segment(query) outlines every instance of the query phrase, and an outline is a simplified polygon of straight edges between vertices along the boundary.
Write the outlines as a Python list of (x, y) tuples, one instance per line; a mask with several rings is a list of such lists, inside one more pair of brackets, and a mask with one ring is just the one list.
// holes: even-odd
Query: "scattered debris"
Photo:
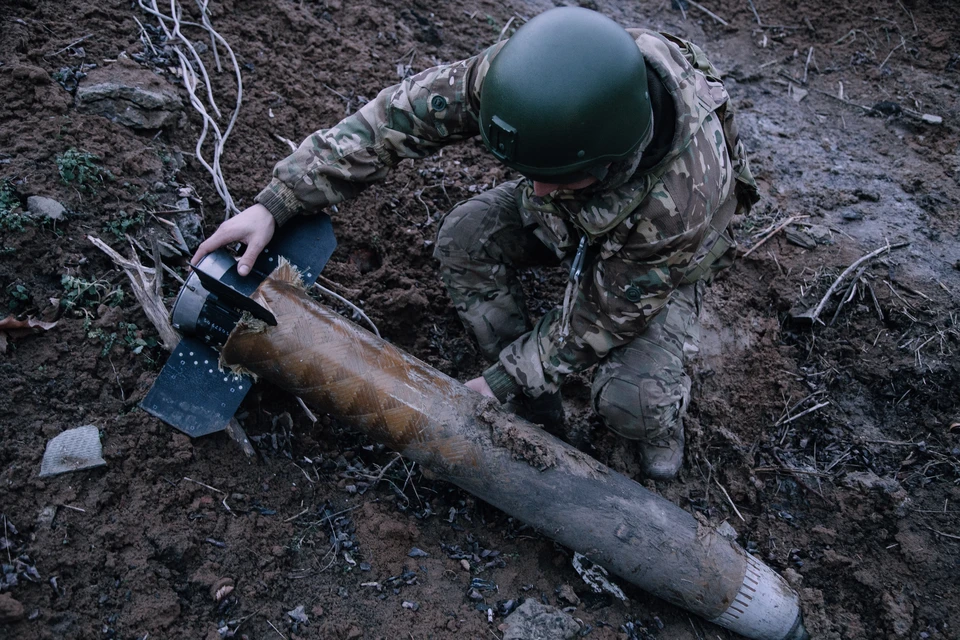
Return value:
[(616, 597), (622, 601), (626, 601), (626, 596), (618, 586), (609, 580), (607, 570), (599, 565), (595, 564), (583, 555), (575, 552), (572, 562), (574, 568), (584, 581), (596, 593), (606, 592)]
[(235, 589), (233, 578), (222, 578), (211, 585), (210, 594), (214, 600), (219, 603), (229, 596)]
[(573, 617), (551, 606), (542, 604), (534, 599), (527, 599), (512, 613), (507, 617), (503, 626), (503, 640), (568, 640), (575, 637), (580, 632), (580, 626)]
[(63, 219), (66, 209), (61, 203), (54, 199), (41, 196), (29, 196), (27, 199), (27, 211), (30, 217), (57, 221)]
[(407, 555), (412, 558), (430, 557), (430, 554), (416, 547), (414, 547), (409, 551)]
[(51, 440), (48, 444), (41, 464), (40, 477), (45, 477), (107, 465), (102, 456), (102, 447), (98, 427), (91, 425), (86, 425), (63, 432)]

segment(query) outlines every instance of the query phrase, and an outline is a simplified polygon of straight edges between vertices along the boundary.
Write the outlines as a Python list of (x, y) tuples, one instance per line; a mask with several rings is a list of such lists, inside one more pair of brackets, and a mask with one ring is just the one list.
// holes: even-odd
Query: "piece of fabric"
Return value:
[[(469, 299), (492, 295), (489, 313), (480, 320), (470, 316), (464, 321), (484, 345), (500, 345), (499, 365), (530, 397), (557, 390), (565, 375), (585, 369), (640, 336), (698, 264), (709, 258), (732, 213), (746, 210), (758, 195), (720, 76), (696, 45), (647, 30), (629, 30), (674, 107), (673, 140), (660, 162), (639, 172), (643, 157), (640, 153), (610, 166), (603, 180), (588, 189), (557, 192), (546, 198), (537, 198), (528, 180), (516, 183), (518, 223), (525, 246), (535, 237), (558, 259), (567, 257), (585, 235), (591, 244), (583, 279), (569, 313), (569, 335), (561, 335), (559, 309), (545, 314), (533, 328), (502, 344), (528, 322), (506, 266), (498, 270), (486, 262), (470, 268), (453, 248), (443, 269), (451, 274), (460, 271), (475, 283), (487, 277), (491, 293), (451, 292), (459, 312), (472, 306)], [(375, 99), (334, 127), (312, 134), (291, 156), (277, 164), (272, 183), (257, 197), (281, 223), (297, 213), (313, 212), (353, 196), (403, 158), (421, 158), (448, 144), (477, 134), (479, 97), (488, 65), (499, 49), (499, 44), (467, 60), (427, 70), (381, 92)], [(464, 223), (449, 215), (444, 224), (468, 225), (470, 233), (480, 233), (481, 223)], [(458, 235), (441, 230), (441, 240)], [(500, 252), (509, 243), (499, 240)]]

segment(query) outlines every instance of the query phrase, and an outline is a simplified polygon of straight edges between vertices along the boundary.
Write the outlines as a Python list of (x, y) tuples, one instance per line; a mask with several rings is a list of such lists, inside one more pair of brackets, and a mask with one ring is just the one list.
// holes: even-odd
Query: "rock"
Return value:
[(304, 610), (304, 605), (300, 605), (292, 610), (287, 612), (287, 615), (295, 622), (301, 624), (308, 624), (309, 619)]
[(846, 475), (842, 481), (844, 485), (853, 488), (858, 488), (864, 491), (879, 490), (896, 497), (904, 493), (903, 489), (895, 479), (891, 478), (881, 478), (872, 472), (868, 471), (862, 472), (852, 472)]
[(557, 594), (559, 599), (571, 605), (576, 606), (580, 604), (580, 599), (569, 584), (563, 584), (558, 590)]
[(0, 624), (5, 623), (10, 623), (18, 621), (24, 618), (25, 612), (22, 604), (16, 600), (8, 593), (0, 594)]
[(43, 196), (30, 196), (27, 200), (27, 209), (29, 217), (53, 220), (62, 220), (66, 211), (65, 207), (57, 201)]
[(506, 618), (503, 640), (570, 640), (578, 634), (580, 627), (576, 621), (569, 615), (551, 606), (544, 605), (532, 599), (528, 599)]
[(76, 94), (77, 107), (82, 111), (103, 116), (114, 122), (138, 129), (155, 129), (171, 127), (177, 123), (183, 107), (182, 101), (174, 88), (160, 76), (143, 68), (125, 56), (121, 56), (115, 63), (92, 71), (81, 82)]
[(48, 505), (41, 511), (37, 519), (38, 526), (48, 528), (52, 528), (57, 512), (57, 505)]
[(203, 230), (202, 232), (203, 221), (201, 215), (192, 209), (189, 200), (184, 198), (177, 201), (176, 205), (180, 212), (176, 214), (176, 223), (182, 240), (189, 251), (193, 252), (203, 240)]
[(726, 520), (716, 528), (718, 534), (732, 541), (736, 541), (738, 534), (734, 527)]
[(880, 194), (876, 191), (871, 189), (863, 189), (862, 188), (854, 190), (854, 195), (860, 200), (872, 202), (879, 202), (881, 198)]
[(801, 587), (803, 580), (803, 576), (796, 571), (792, 568), (788, 567), (783, 573), (783, 576), (786, 580), (794, 589), (798, 589)]

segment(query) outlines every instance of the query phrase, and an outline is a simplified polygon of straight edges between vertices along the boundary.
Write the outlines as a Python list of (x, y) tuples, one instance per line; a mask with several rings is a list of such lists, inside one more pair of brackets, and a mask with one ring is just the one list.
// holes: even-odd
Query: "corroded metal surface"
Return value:
[[(303, 293), (291, 268), (283, 266), (262, 284), (253, 297), (275, 315), (278, 325), (270, 328), (260, 323), (240, 324), (223, 347), (221, 358), (225, 366), (239, 367), (303, 398), (310, 406), (333, 415), (442, 477), (536, 528), (638, 586), (707, 619), (720, 619), (721, 624), (751, 637), (785, 638), (791, 625), (773, 635), (754, 635), (728, 615), (742, 589), (748, 566), (746, 552), (708, 527), (701, 526), (690, 514), (529, 423), (507, 413), (496, 404), (422, 362), (352, 324)], [(799, 617), (796, 595), (783, 583), (784, 592), (774, 596), (784, 601), (790, 624)], [(778, 582), (783, 580), (764, 567)]]

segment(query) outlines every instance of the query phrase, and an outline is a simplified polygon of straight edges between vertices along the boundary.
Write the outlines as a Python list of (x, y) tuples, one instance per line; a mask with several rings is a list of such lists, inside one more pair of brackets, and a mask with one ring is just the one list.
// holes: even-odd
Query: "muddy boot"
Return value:
[(683, 421), (678, 419), (676, 427), (670, 429), (666, 429), (652, 437), (648, 437), (638, 440), (638, 445), (642, 455), (641, 470), (645, 477), (657, 481), (671, 480), (675, 478), (683, 462), (684, 438)]

